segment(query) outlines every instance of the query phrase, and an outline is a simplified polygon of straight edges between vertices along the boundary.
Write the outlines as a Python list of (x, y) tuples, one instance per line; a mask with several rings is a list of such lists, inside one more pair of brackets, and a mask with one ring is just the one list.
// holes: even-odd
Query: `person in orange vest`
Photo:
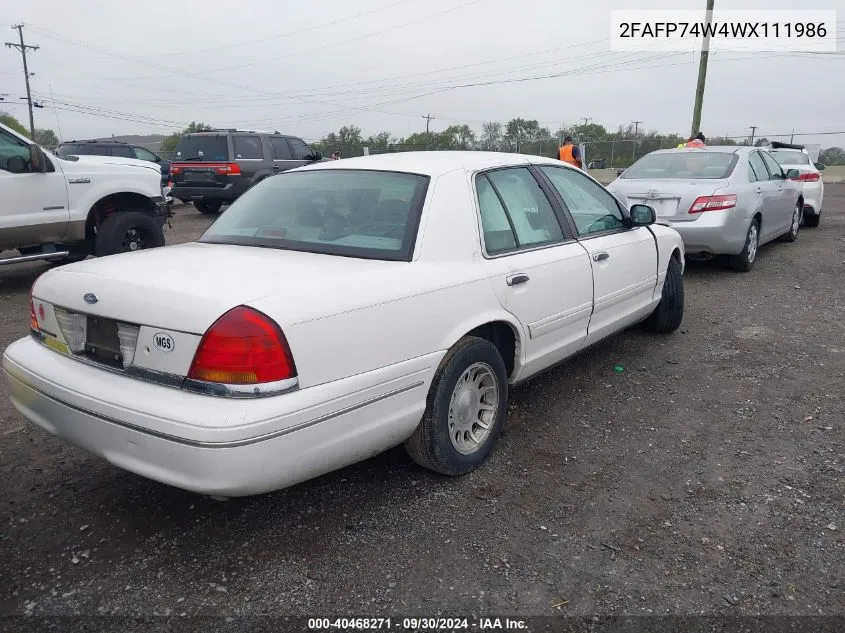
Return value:
[(583, 164), (581, 158), (579, 149), (574, 145), (571, 136), (565, 136), (563, 146), (559, 147), (558, 159), (577, 167), (583, 169)]
[(675, 148), (696, 147), (705, 147), (705, 136), (700, 132), (694, 136), (690, 136), (687, 142), (678, 144)]
[(686, 147), (705, 147), (705, 137), (702, 132), (698, 132), (698, 134), (687, 142)]

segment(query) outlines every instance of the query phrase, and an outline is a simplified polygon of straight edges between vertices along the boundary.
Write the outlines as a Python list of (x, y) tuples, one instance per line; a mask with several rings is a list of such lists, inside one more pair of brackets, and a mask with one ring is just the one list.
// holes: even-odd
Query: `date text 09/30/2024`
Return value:
[(308, 618), (308, 630), (317, 631), (321, 630), (350, 631), (383, 630), (421, 631), (444, 631), (499, 630), (527, 630), (526, 621), (518, 618), (498, 617), (462, 618), (436, 617), (384, 618), (377, 617), (368, 618)]

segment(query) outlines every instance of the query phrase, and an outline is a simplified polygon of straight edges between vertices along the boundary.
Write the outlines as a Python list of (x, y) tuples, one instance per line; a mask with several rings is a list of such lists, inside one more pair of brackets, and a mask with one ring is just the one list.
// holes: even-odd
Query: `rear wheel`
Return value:
[(744, 247), (740, 254), (730, 256), (730, 265), (734, 270), (742, 272), (749, 272), (753, 267), (755, 262), (759, 244), (759, 221), (755, 218), (751, 223), (748, 230)]
[(684, 288), (681, 263), (673, 256), (669, 262), (663, 287), (661, 301), (652, 313), (644, 323), (645, 327), (650, 331), (657, 333), (669, 333), (675, 331), (681, 324), (684, 312)]
[(115, 254), (164, 246), (165, 241), (162, 226), (152, 217), (146, 213), (134, 211), (118, 212), (108, 217), (98, 229), (96, 239), (96, 256), (106, 256)]
[(420, 424), (405, 444), (406, 450), (416, 463), (435, 472), (447, 475), (463, 475), (476, 468), (486, 460), (500, 435), (507, 409), (508, 386), (505, 364), (497, 348), (487, 340), (468, 336), (461, 339), (448, 353), (437, 370), (428, 395), (426, 409)]
[(819, 226), (820, 220), (820, 212), (817, 214), (808, 214), (810, 213), (804, 215), (804, 226), (811, 228), (815, 228)]
[(803, 210), (803, 203), (799, 201), (794, 209), (789, 230), (779, 238), (780, 241), (789, 242), (793, 242), (797, 239), (800, 228), (801, 221)]
[(202, 214), (215, 214), (219, 213), (222, 205), (222, 201), (195, 201), (194, 204), (195, 208)]

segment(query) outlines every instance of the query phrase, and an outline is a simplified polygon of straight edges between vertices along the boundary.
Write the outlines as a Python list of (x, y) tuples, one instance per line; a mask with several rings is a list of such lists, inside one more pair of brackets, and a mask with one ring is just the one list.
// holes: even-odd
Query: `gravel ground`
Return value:
[[(337, 615), (446, 614), (587, 615), (691, 614), (845, 615), (845, 324), (845, 185), (828, 185), (820, 229), (803, 229), (796, 243), (763, 246), (754, 272), (740, 275), (717, 264), (690, 265), (686, 276), (687, 310), (682, 329), (672, 336), (651, 336), (635, 328), (513, 391), (506, 431), (487, 466), (461, 479), (444, 479), (419, 469), (398, 448), (363, 463), (271, 495), (218, 502), (137, 477), (58, 440), (25, 421), (11, 406), (3, 384), (0, 400), (0, 614), (49, 615)], [(27, 332), (27, 291), (44, 263), (0, 270), (0, 349)], [(196, 238), (210, 221), (188, 207), (179, 207), (168, 237), (169, 244)]]

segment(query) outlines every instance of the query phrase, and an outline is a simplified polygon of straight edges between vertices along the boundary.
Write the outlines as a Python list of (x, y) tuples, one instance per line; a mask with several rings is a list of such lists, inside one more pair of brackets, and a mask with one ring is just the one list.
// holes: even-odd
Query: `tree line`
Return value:
[[(688, 139), (677, 134), (662, 134), (655, 130), (641, 130), (633, 124), (610, 130), (599, 124), (591, 123), (564, 126), (553, 132), (550, 128), (541, 126), (537, 120), (514, 118), (504, 123), (493, 121), (484, 122), (479, 133), (466, 124), (448, 126), (444, 130), (414, 133), (406, 137), (398, 137), (387, 131), (365, 136), (357, 125), (346, 125), (313, 143), (311, 147), (327, 156), (338, 150), (343, 157), (361, 156), (365, 147), (372, 153), (432, 150), (473, 150), (514, 152), (555, 157), (563, 138), (571, 135), (576, 143), (587, 143), (587, 161), (604, 159), (608, 166), (625, 167), (637, 159), (655, 150), (674, 147)], [(160, 146), (160, 153), (166, 157), (172, 153), (181, 134), (212, 130), (212, 125), (193, 121), (182, 130), (165, 137)], [(827, 165), (845, 165), (845, 148), (831, 147), (822, 150), (818, 161)], [(35, 128), (35, 141), (45, 147), (54, 149), (60, 142), (53, 130)], [(0, 111), (0, 122), (30, 138), (29, 131), (13, 115)], [(707, 136), (708, 145), (749, 145), (750, 138), (739, 139), (716, 136)], [(762, 137), (754, 140), (754, 146), (768, 145), (769, 139)]]

